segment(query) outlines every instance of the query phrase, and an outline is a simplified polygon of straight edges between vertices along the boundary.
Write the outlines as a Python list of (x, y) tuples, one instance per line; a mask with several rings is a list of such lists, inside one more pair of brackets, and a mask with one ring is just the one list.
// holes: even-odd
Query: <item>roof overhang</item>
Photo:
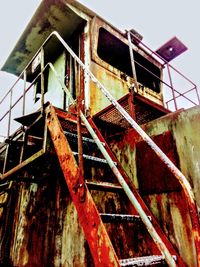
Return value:
[[(19, 76), (46, 39), (53, 31), (57, 31), (65, 40), (72, 35), (75, 30), (84, 22), (85, 22), (84, 18), (80, 15), (74, 9), (80, 9), (81, 12), (85, 13), (90, 16), (94, 16), (95, 14), (84, 6), (76, 1), (72, 0), (43, 0), (28, 25), (11, 53), (2, 68), (2, 70)], [(55, 53), (52, 50), (51, 53)]]

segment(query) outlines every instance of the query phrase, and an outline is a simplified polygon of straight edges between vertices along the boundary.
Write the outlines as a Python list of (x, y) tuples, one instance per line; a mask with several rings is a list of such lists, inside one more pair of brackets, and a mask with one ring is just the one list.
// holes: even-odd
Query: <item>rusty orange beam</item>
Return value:
[(57, 116), (55, 110), (52, 106), (46, 107), (47, 124), (50, 134), (52, 140), (59, 160), (60, 165), (72, 199), (77, 211), (80, 223), (83, 229), (84, 233), (89, 245), (91, 253), (93, 257), (94, 261), (96, 267), (120, 267), (120, 263), (112, 245), (109, 237), (93, 200), (86, 186), (85, 189), (85, 201), (81, 203), (79, 196), (79, 190), (81, 185), (79, 183), (79, 169), (68, 142), (65, 136)]

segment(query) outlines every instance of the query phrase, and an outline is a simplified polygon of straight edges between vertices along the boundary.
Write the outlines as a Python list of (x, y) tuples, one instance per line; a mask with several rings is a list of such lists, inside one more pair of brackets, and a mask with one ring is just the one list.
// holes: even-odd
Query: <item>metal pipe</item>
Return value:
[(10, 106), (9, 111), (8, 122), (8, 126), (7, 137), (9, 138), (10, 133), (11, 121), (12, 107), (11, 109), (12, 105), (12, 101), (13, 93), (13, 88), (10, 92)]
[(200, 104), (200, 98), (197, 86), (195, 86), (196, 93), (199, 104)]
[[(169, 63), (168, 61), (167, 61), (162, 57), (150, 48), (145, 44), (138, 38), (134, 35), (132, 33), (133, 38), (135, 38), (138, 42), (139, 40), (139, 44), (141, 45), (149, 51), (155, 56), (164, 62), (164, 64), (168, 64), (170, 68), (171, 68), (176, 72), (190, 83), (195, 86), (196, 86), (193, 82), (182, 73), (170, 64)], [(151, 54), (150, 56), (154, 59), (155, 59)]]
[[(26, 93), (28, 92), (36, 81), (41, 75), (41, 71), (32, 82), (27, 88), (25, 92)], [(14, 103), (11, 108), (12, 110), (13, 108), (14, 107), (15, 107), (19, 101), (23, 98), (23, 95), (21, 95)], [(2, 121), (9, 112), (9, 110), (0, 118), (0, 122)], [(49, 63), (47, 64), (46, 64), (43, 70), (43, 71), (46, 70), (47, 67), (49, 67)]]
[(172, 93), (175, 109), (176, 110), (178, 110), (176, 99), (176, 98), (173, 85), (172, 80), (171, 74), (170, 71), (168, 63), (167, 65), (167, 69), (170, 82), (170, 84), (172, 89)]
[[(161, 82), (175, 92), (190, 102), (195, 105), (197, 105), (197, 104), (187, 97), (186, 98), (185, 93), (187, 92), (181, 93), (174, 88), (163, 80), (158, 76), (149, 70), (139, 63), (140, 62), (135, 61), (135, 63), (145, 70), (160, 81)], [(191, 90), (195, 90), (195, 87), (191, 89)], [(176, 98), (178, 97), (177, 95)], [(173, 101), (173, 98), (172, 99)]]
[(41, 51), (41, 111), (43, 114), (44, 110), (44, 95), (45, 91), (44, 84), (44, 50), (42, 46)]
[(128, 31), (127, 36), (128, 36), (129, 48), (130, 58), (131, 62), (132, 72), (134, 80), (135, 86), (138, 93), (139, 89), (137, 80), (137, 76), (136, 72), (135, 63), (133, 51), (132, 47), (131, 43), (132, 44), (131, 40), (130, 31)]
[(23, 72), (22, 72), (11, 88), (9, 90), (4, 96), (1, 100), (0, 103), (1, 104), (13, 89), (18, 82), (21, 78), (23, 74)]
[[(194, 87), (190, 89), (181, 94), (179, 93), (178, 97), (177, 95), (176, 98), (176, 99), (180, 97), (184, 97), (185, 98), (191, 102), (196, 105), (199, 105), (197, 104), (185, 96), (185, 94), (186, 94), (194, 90), (196, 91), (196, 87)], [(169, 101), (170, 103), (173, 99), (174, 98), (170, 99), (167, 101), (166, 100), (166, 105)]]
[(23, 104), (22, 115), (25, 115), (25, 101), (26, 91), (26, 87), (27, 73), (25, 69), (24, 74), (24, 84), (23, 99)]

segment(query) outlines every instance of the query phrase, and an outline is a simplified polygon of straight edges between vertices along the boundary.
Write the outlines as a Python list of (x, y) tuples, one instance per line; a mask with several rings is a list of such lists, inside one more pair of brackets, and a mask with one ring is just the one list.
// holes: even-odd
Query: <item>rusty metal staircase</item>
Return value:
[[(74, 133), (67, 132), (66, 126), (67, 118), (67, 113), (63, 112), (51, 106), (46, 108), (47, 126), (59, 160), (61, 168), (67, 184), (71, 196), (78, 213), (79, 219), (92, 254), (95, 266), (148, 266), (167, 263), (170, 266), (186, 266), (164, 234), (132, 183), (122, 168), (103, 137), (91, 118), (86, 119), (87, 125), (84, 124), (82, 127), (92, 130), (96, 135), (94, 139), (83, 137), (83, 142), (92, 144), (97, 143), (102, 145), (109, 156), (113, 165), (112, 170), (119, 181), (114, 183), (104, 178), (104, 181), (85, 180), (82, 176), (83, 173), (77, 163), (76, 157), (78, 153), (77, 151), (73, 152), (70, 143), (74, 137), (77, 141), (78, 136)], [(105, 226), (108, 223), (125, 223), (140, 224), (144, 222), (145, 226), (152, 237), (151, 246), (156, 253), (155, 255), (146, 255), (134, 258), (120, 259), (115, 251), (114, 246), (111, 241)], [(126, 214), (115, 213), (99, 212), (94, 200), (89, 190), (115, 192), (120, 195), (124, 190), (124, 186), (130, 189), (130, 194), (135, 198), (134, 205), (127, 204), (128, 209)], [(96, 164), (108, 164), (105, 160), (100, 157), (83, 154), (83, 159), (91, 161)]]
[[(85, 237), (88, 242), (95, 266), (101, 267), (122, 266), (146, 266), (159, 264), (160, 265), (164, 263), (171, 267), (180, 266), (186, 266), (161, 229), (127, 175), (122, 168), (98, 129), (90, 117), (86, 118), (79, 107), (79, 102), (77, 109), (78, 131), (77, 138), (80, 150), (74, 152), (69, 142), (70, 138), (74, 138), (76, 133), (69, 129), (69, 118), (68, 113), (57, 109), (49, 104), (46, 108), (42, 102), (42, 114), (46, 113), (45, 129), (48, 129), (64, 176), (72, 199), (77, 210), (79, 220), (84, 232)], [(191, 217), (191, 221), (194, 229), (194, 242), (199, 256), (199, 225), (194, 198), (191, 187), (184, 176), (151, 139), (139, 126), (133, 119), (112, 96), (75, 54), (58, 33), (53, 32), (47, 40), (48, 41), (52, 36), (56, 36), (65, 48), (80, 66), (84, 72), (96, 85), (126, 120), (152, 149), (166, 165), (180, 183), (187, 198)], [(140, 256), (123, 258), (119, 257), (115, 250), (105, 226), (104, 221), (106, 225), (114, 222), (143, 223), (151, 237), (151, 242), (148, 241), (153, 253), (152, 255), (146, 254)], [(118, 194), (123, 191), (128, 199), (126, 213), (100, 212), (90, 192), (90, 190), (103, 191), (114, 191)], [(118, 182), (109, 181), (109, 179), (102, 182), (98, 181), (85, 180), (83, 169), (84, 160), (88, 160), (97, 164), (103, 164), (110, 167)], [(21, 157), (19, 165), (14, 167), (3, 174), (3, 178), (8, 179), (15, 172), (17, 172), (35, 159), (42, 156), (46, 153), (45, 146), (47, 136), (45, 132), (43, 139), (43, 146), (41, 150), (32, 155), (30, 159), (24, 159)], [(102, 154), (103, 158), (99, 156), (84, 154), (82, 150), (83, 148), (80, 144), (86, 142), (95, 143)], [(56, 72), (52, 64), (47, 63), (53, 72), (72, 103), (74, 102), (67, 88)], [(87, 133), (91, 134), (92, 140), (87, 136), (82, 136), (82, 129), (86, 129)], [(44, 65), (41, 70), (44, 71)], [(76, 159), (78, 156), (78, 164)]]

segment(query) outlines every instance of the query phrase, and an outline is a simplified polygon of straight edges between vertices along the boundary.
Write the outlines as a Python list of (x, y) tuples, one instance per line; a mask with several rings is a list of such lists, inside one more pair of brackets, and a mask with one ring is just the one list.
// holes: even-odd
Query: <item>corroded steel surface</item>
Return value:
[[(174, 148), (178, 155), (180, 167), (183, 172), (189, 179), (194, 188), (195, 198), (197, 201), (198, 207), (200, 202), (198, 193), (199, 183), (199, 142), (199, 135), (197, 134), (199, 131), (199, 108), (195, 108), (190, 110), (173, 113), (158, 120), (150, 122), (144, 126), (145, 131), (151, 136), (161, 135), (170, 130), (173, 135), (173, 139), (168, 135), (167, 139), (163, 138), (163, 144), (162, 141), (162, 137), (157, 137), (160, 144), (164, 149), (172, 160), (177, 164), (177, 157), (174, 158)], [(191, 219), (185, 197), (183, 197), (182, 191), (168, 192), (162, 193), (160, 189), (160, 194), (150, 194), (145, 196), (145, 201), (160, 223), (164, 231), (175, 246), (180, 252), (181, 256), (187, 264), (189, 266), (197, 266), (199, 254), (194, 245), (194, 237), (198, 240), (199, 234), (192, 229)], [(135, 155), (136, 142), (142, 142), (137, 133), (132, 130), (130, 130), (120, 137), (116, 137), (116, 141), (113, 140), (112, 148), (122, 163), (123, 166), (134, 182), (137, 187), (140, 182), (136, 172), (137, 170)], [(153, 158), (149, 158), (144, 162), (143, 169), (145, 173), (146, 164), (148, 168), (146, 184), (151, 182), (154, 189), (154, 178), (156, 182), (157, 189), (161, 183), (164, 191), (166, 189), (160, 180), (165, 175), (164, 170), (160, 164), (155, 165), (153, 176), (150, 179), (151, 165), (150, 160)], [(142, 161), (143, 156), (145, 160), (145, 154), (149, 152), (149, 151), (145, 145), (142, 151), (138, 152)], [(166, 187), (174, 186), (171, 182), (167, 182)], [(140, 177), (142, 174), (142, 164), (140, 164)], [(142, 181), (145, 182), (146, 177), (142, 177)], [(160, 179), (156, 176), (156, 172), (158, 172)], [(171, 142), (172, 140), (173, 145), (166, 142)], [(142, 147), (143, 146), (138, 145), (138, 149)], [(150, 153), (149, 157), (153, 157)]]
[(17, 172), (23, 168), (27, 165), (32, 162), (36, 159), (40, 157), (45, 153), (44, 149), (42, 149), (29, 158), (25, 160), (24, 161), (2, 175), (1, 179), (3, 180), (9, 177)]
[[(185, 266), (184, 262), (182, 260), (176, 252), (171, 244), (165, 235), (162, 231), (154, 217), (152, 215), (152, 223), (155, 230), (158, 234), (160, 238), (165, 245), (167, 249), (170, 253), (172, 255), (177, 255), (177, 259), (176, 266)], [(146, 215), (150, 215), (151, 217), (151, 213), (140, 196), (135, 187), (129, 178), (124, 171), (120, 166), (119, 161), (118, 163), (118, 168), (120, 173), (121, 173), (131, 190), (134, 194), (134, 196), (137, 200), (139, 204), (145, 213)], [(105, 141), (99, 130), (96, 127), (94, 123), (91, 118), (89, 118), (89, 122), (91, 126), (95, 129), (95, 133), (96, 133), (100, 141), (105, 143), (106, 148), (108, 152), (108, 153), (112, 160), (116, 160), (115, 156), (114, 155)], [(159, 246), (163, 245), (162, 244), (158, 242), (156, 244), (161, 252), (165, 248), (160, 249)]]
[(85, 202), (80, 202), (78, 193), (80, 185), (78, 180), (79, 176), (79, 169), (59, 122), (56, 116), (56, 114), (52, 107), (48, 107), (46, 111), (47, 117), (48, 127), (60, 164), (62, 170), (70, 192), (71, 196), (76, 207), (78, 213), (81, 226), (82, 226), (92, 254), (96, 266), (120, 266), (118, 260), (104, 226), (99, 216), (95, 205), (88, 190), (86, 188)]
[[(136, 150), (137, 172), (137, 176), (139, 180), (139, 186), (141, 194), (148, 194), (163, 193), (173, 191), (181, 191), (181, 187), (178, 181), (174, 177), (164, 164), (161, 162), (157, 156), (150, 148), (145, 142), (140, 142), (136, 144)], [(179, 167), (178, 157), (176, 147), (171, 132), (166, 132), (161, 135), (152, 138), (154, 141), (170, 159), (175, 165)], [(145, 164), (145, 169), (144, 167)], [(153, 178), (153, 183), (152, 181)]]

